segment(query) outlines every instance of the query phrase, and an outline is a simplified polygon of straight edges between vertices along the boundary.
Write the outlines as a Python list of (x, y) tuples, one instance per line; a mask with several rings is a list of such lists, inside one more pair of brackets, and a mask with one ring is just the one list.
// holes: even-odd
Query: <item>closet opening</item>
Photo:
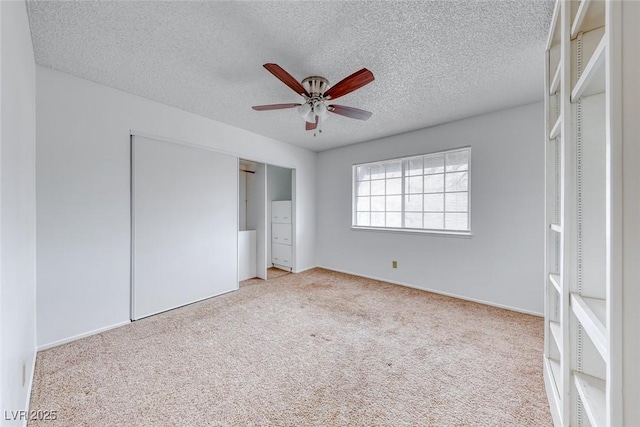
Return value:
[(294, 197), (295, 173), (294, 169), (267, 164), (246, 159), (239, 159), (239, 178), (238, 189), (239, 193), (238, 242), (238, 282), (256, 278), (267, 280), (271, 277), (278, 277), (287, 272), (293, 272), (295, 268), (295, 202)]

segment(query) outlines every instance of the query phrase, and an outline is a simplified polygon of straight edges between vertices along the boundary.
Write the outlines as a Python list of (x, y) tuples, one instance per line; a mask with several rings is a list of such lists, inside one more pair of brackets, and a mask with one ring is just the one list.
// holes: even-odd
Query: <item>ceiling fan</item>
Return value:
[(350, 75), (333, 86), (329, 87), (329, 82), (326, 78), (318, 76), (310, 76), (299, 82), (279, 65), (271, 63), (262, 65), (277, 78), (304, 98), (304, 103), (275, 104), (255, 106), (251, 107), (257, 111), (297, 108), (298, 113), (306, 120), (305, 127), (307, 131), (318, 129), (319, 123), (331, 113), (359, 120), (367, 120), (372, 114), (371, 112), (347, 106), (332, 104), (328, 104), (328, 101), (334, 100), (366, 85), (374, 80), (372, 72), (364, 68)]

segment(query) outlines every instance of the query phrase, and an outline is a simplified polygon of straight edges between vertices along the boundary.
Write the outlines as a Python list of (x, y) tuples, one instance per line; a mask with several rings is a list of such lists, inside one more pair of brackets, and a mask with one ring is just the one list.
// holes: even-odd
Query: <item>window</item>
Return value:
[(353, 165), (353, 176), (354, 192), (352, 225), (356, 227), (393, 229), (404, 229), (418, 231), (470, 232), (470, 214), (469, 169), (471, 149), (467, 147), (443, 152), (357, 165)]

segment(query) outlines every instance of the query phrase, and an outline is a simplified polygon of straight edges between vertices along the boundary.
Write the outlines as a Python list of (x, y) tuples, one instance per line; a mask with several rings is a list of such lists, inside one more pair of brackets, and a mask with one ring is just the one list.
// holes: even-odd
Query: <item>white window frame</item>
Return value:
[[(358, 230), (423, 234), (427, 234), (460, 237), (468, 237), (472, 236), (471, 187), (471, 162), (471, 146), (464, 146), (451, 149), (442, 150), (434, 152), (412, 155), (354, 164), (352, 166), (352, 218), (351, 229)], [(419, 157), (450, 153), (463, 150), (467, 150), (469, 154), (468, 161), (468, 181), (467, 188), (468, 196), (467, 209), (469, 230), (464, 230), (429, 229), (419, 228), (408, 228), (404, 227), (405, 201), (405, 161)], [(394, 161), (402, 161), (401, 177), (402, 205), (401, 215), (402, 219), (402, 227), (388, 227), (366, 226), (356, 225), (357, 217), (357, 168), (360, 166), (375, 165)], [(446, 163), (444, 170), (442, 175), (446, 175)], [(445, 190), (442, 194), (446, 194)]]

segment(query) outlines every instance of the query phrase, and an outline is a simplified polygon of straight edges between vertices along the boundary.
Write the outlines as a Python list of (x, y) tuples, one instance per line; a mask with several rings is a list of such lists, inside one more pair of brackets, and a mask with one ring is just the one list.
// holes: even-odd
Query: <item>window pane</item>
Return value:
[(440, 213), (424, 213), (424, 229), (443, 229), (443, 224), (444, 214)]
[(400, 212), (401, 210), (401, 196), (397, 195), (399, 196), (387, 196), (386, 199), (386, 210), (387, 212), (391, 211)]
[(443, 201), (444, 201), (443, 194), (441, 193), (439, 194), (428, 194), (424, 195), (424, 211), (432, 211), (441, 212), (444, 210), (444, 206)]
[(391, 163), (386, 163), (386, 177), (389, 178), (401, 177), (402, 175), (402, 162), (403, 161), (399, 160), (398, 161), (390, 162)]
[(369, 226), (370, 224), (370, 213), (368, 212), (358, 212), (357, 215), (357, 224), (355, 225), (364, 226)]
[(468, 164), (469, 152), (466, 150), (460, 151), (446, 154), (446, 171), (463, 171), (468, 170)]
[(413, 195), (405, 195), (405, 211), (422, 212), (423, 208), (422, 202), (424, 196), (415, 194)]
[(401, 194), (401, 178), (396, 178), (392, 179), (387, 179), (386, 182), (386, 194)]
[(362, 196), (369, 195), (370, 193), (370, 181), (365, 181), (363, 182), (358, 182), (357, 187), (357, 194), (358, 196)]
[(385, 210), (385, 197), (383, 196), (372, 196), (371, 199), (371, 211), (376, 211), (380, 212)]
[(371, 214), (371, 226), (382, 227), (386, 226), (385, 225), (385, 213), (383, 212), (379, 213), (373, 212)]
[(385, 169), (383, 165), (378, 164), (376, 165), (371, 165), (370, 168), (371, 179), (381, 179), (385, 178)]
[(428, 175), (424, 176), (424, 192), (427, 193), (444, 192), (443, 184), (444, 180), (442, 174), (438, 174), (436, 175)]
[(462, 193), (446, 193), (446, 208), (447, 212), (468, 212), (468, 195), (467, 191)]
[(407, 175), (422, 175), (423, 173), (423, 160), (421, 156), (420, 158), (412, 159), (407, 162)]
[(442, 173), (444, 170), (444, 159), (445, 157), (443, 153), (438, 155), (430, 155), (424, 157), (424, 174)]
[(422, 228), (422, 213), (405, 213), (405, 227), (408, 228)]
[(391, 213), (387, 213), (386, 216), (386, 226), (389, 227), (393, 227), (400, 228), (402, 223), (401, 222), (401, 215), (403, 215), (399, 212), (395, 212)]
[(357, 180), (359, 181), (366, 180), (370, 179), (370, 167), (368, 166), (358, 166), (357, 169)]
[(447, 213), (446, 216), (445, 229), (450, 230), (468, 230), (468, 213)]
[(416, 176), (414, 177), (409, 177), (405, 180), (406, 186), (406, 192), (414, 194), (415, 193), (422, 193), (423, 191), (423, 177), (421, 176)]
[(356, 165), (354, 176), (354, 225), (377, 227), (461, 231), (470, 231), (470, 191), (470, 148), (463, 148), (454, 150), (382, 161), (365, 165)]
[(385, 180), (377, 180), (375, 181), (371, 181), (371, 194), (374, 195), (384, 195), (385, 193)]
[(356, 210), (359, 211), (369, 211), (370, 209), (370, 198), (368, 197), (358, 197), (357, 200), (357, 205)]
[(450, 173), (446, 174), (446, 191), (467, 191), (468, 187), (468, 172), (457, 172), (455, 173)]

